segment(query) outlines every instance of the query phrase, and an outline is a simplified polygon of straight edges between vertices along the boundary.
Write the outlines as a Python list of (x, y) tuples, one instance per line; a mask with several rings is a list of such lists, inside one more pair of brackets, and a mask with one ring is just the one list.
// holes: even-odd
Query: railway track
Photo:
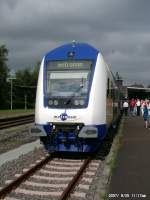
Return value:
[(36, 161), (36, 164), (30, 166), (30, 169), (24, 169), (22, 174), (15, 174), (15, 181), (9, 180), (6, 181), (6, 186), (0, 190), (0, 199), (10, 200), (29, 199), (40, 199), (45, 200), (51, 199), (64, 200), (69, 198), (76, 199), (80, 198), (84, 199), (86, 198), (86, 194), (89, 189), (91, 183), (100, 164), (101, 164), (101, 160), (94, 160), (92, 155), (85, 159), (77, 159), (72, 160), (72, 159), (61, 158), (56, 158), (54, 153), (45, 157), (40, 160)]
[(87, 158), (81, 159), (77, 158), (72, 159), (73, 153), (69, 158), (63, 155), (59, 155), (54, 154), (48, 155), (44, 158), (41, 158), (41, 160), (37, 160), (36, 163), (30, 165), (28, 169), (27, 168), (23, 169), (21, 173), (14, 176), (13, 180), (7, 180), (2, 188), (0, 188), (0, 199), (11, 200), (17, 200), (22, 199), (26, 200), (30, 199), (35, 200), (61, 200), (70, 199), (72, 200), (83, 199), (83, 200), (87, 198), (89, 193), (88, 193), (94, 179), (96, 175), (97, 170), (102, 166), (102, 161), (109, 152), (112, 142), (108, 136), (101, 145), (100, 150), (94, 154), (92, 154)]
[(34, 122), (34, 115), (32, 114), (30, 115), (25, 116), (11, 117), (13, 118), (0, 119), (0, 130), (16, 126), (25, 124)]

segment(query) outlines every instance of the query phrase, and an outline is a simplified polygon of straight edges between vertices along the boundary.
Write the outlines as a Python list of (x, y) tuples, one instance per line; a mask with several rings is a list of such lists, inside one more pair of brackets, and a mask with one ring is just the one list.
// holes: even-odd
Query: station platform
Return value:
[(112, 176), (110, 182), (109, 190), (108, 199), (115, 199), (119, 200), (128, 199), (150, 199), (150, 129), (146, 129), (144, 126), (144, 121), (142, 117), (136, 117), (128, 116), (124, 118), (123, 135), (121, 141), (121, 147), (118, 153), (115, 169), (113, 171)]

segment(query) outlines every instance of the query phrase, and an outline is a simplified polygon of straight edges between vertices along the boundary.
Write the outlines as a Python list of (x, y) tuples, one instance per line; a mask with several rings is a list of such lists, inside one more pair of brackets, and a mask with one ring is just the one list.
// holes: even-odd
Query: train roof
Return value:
[(85, 43), (79, 43), (71, 42), (73, 43), (63, 45), (49, 52), (45, 55), (45, 59), (48, 60), (57, 60), (68, 59), (69, 53), (72, 53), (73, 55), (73, 59), (96, 59), (99, 52), (97, 49), (90, 45)]

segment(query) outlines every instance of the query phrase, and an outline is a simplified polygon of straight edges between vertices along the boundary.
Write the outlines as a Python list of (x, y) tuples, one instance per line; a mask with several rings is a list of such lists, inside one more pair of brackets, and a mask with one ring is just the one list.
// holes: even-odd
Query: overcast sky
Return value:
[(111, 66), (111, 70), (115, 73), (118, 71), (126, 83), (139, 83), (150, 84), (150, 0), (41, 0), (0, 0), (0, 45), (5, 44), (9, 51), (9, 59), (8, 66), (16, 70), (28, 66), (33, 67), (36, 62), (41, 59), (45, 53), (54, 48), (74, 40), (78, 42), (85, 42), (94, 46), (100, 50), (106, 62)]

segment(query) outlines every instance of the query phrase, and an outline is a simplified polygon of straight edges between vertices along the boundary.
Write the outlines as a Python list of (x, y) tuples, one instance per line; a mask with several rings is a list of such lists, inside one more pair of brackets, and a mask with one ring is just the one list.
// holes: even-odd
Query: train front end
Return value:
[[(94, 48), (86, 44), (69, 44), (55, 49), (47, 54), (43, 59), (40, 70), (39, 75), (36, 100), (35, 122), (36, 124), (32, 131), (35, 135), (39, 136), (41, 141), (48, 152), (56, 151), (69, 152), (91, 152), (96, 149), (104, 137), (106, 131), (105, 106), (106, 108), (105, 101), (105, 78), (106, 74), (103, 60), (100, 65), (98, 61), (100, 56), (98, 51)], [(101, 73), (102, 78), (97, 76)]]

